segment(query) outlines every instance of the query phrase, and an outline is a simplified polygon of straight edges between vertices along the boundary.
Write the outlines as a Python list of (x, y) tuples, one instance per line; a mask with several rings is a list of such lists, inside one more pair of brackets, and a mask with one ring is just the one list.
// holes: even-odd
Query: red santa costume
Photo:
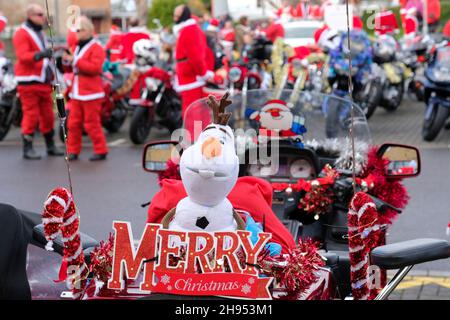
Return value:
[(105, 50), (109, 50), (109, 55), (110, 53), (109, 60), (112, 62), (119, 61), (123, 50), (122, 41), (122, 33), (117, 25), (112, 25), (110, 31), (110, 37), (105, 47)]
[(410, 37), (414, 37), (418, 31), (419, 27), (419, 22), (416, 16), (416, 10), (414, 9), (401, 9), (400, 11), (402, 23), (403, 31), (405, 35), (406, 36)]
[[(206, 60), (207, 48), (206, 37), (201, 30), (197, 23), (192, 17), (179, 23), (174, 26), (174, 32), (177, 38), (175, 53), (176, 65), (176, 77), (174, 83), (175, 90), (181, 94), (182, 102), (182, 113), (184, 119), (185, 113), (190, 104), (204, 96), (203, 89), (209, 77), (213, 77), (213, 73), (207, 68)], [(191, 135), (191, 138), (194, 137), (194, 121), (201, 121), (202, 130), (209, 122), (209, 114), (200, 113), (195, 115), (191, 114), (189, 123), (184, 123), (185, 127)]]
[(375, 19), (375, 33), (379, 35), (395, 32), (399, 30), (399, 28), (395, 14), (392, 11), (388, 10), (376, 14)]
[(39, 129), (43, 135), (53, 131), (54, 117), (52, 100), (51, 96), (52, 92), (51, 83), (53, 79), (53, 74), (49, 66), (50, 62), (48, 58), (44, 58), (36, 61), (34, 56), (46, 48), (47, 42), (43, 31), (37, 31), (25, 22), (15, 33), (13, 39), (13, 43), (17, 60), (15, 67), (15, 73), (18, 84), (17, 88), (22, 106), (23, 113), (23, 117), (21, 126), (23, 135), (33, 135), (36, 128), (39, 122)]
[[(0, 14), (0, 33), (3, 32), (6, 27), (7, 21), (8, 21), (6, 17)], [(4, 55), (5, 47), (4, 43), (1, 40), (0, 42), (0, 56)]]
[(285, 34), (285, 31), (282, 25), (281, 20), (276, 17), (276, 15), (272, 17), (273, 20), (271, 24), (266, 28), (264, 32), (266, 36), (267, 39), (273, 43), (275, 42), (277, 38), (284, 38)]
[(121, 37), (122, 39), (121, 43), (122, 45), (122, 51), (120, 55), (120, 59), (125, 59), (127, 63), (131, 63), (134, 61), (133, 44), (137, 41), (143, 39), (150, 39), (150, 36), (147, 31), (144, 27), (131, 27), (129, 31)]
[(74, 72), (74, 76), (72, 89), (69, 95), (71, 99), (71, 108), (68, 123), (68, 154), (80, 155), (81, 150), (83, 125), (92, 141), (95, 154), (106, 154), (108, 151), (106, 140), (101, 123), (101, 111), (103, 99), (105, 95), (101, 77), (103, 64), (105, 59), (105, 53), (102, 47), (96, 40), (92, 38), (86, 43), (80, 42), (75, 51), (72, 66)]

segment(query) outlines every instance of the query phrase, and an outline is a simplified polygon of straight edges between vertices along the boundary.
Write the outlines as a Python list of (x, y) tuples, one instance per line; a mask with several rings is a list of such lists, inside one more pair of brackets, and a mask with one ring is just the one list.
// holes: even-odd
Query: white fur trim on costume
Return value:
[(174, 86), (175, 91), (179, 93), (182, 92), (192, 90), (200, 87), (205, 86), (206, 82), (202, 80), (197, 80), (197, 81), (186, 84), (180, 85), (177, 77), (175, 77)]
[(180, 23), (173, 26), (173, 31), (175, 35), (179, 35), (177, 34), (184, 28), (189, 26), (194, 25), (197, 23), (195, 19), (192, 18)]

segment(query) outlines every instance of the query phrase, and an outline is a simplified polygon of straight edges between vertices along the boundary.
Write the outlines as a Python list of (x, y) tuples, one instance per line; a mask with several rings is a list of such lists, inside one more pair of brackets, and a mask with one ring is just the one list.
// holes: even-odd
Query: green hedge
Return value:
[(187, 2), (183, 0), (153, 0), (151, 7), (148, 14), (149, 20), (148, 18), (150, 28), (156, 28), (156, 25), (153, 24), (153, 19), (160, 19), (162, 26), (171, 26), (173, 23), (173, 11), (176, 6)]

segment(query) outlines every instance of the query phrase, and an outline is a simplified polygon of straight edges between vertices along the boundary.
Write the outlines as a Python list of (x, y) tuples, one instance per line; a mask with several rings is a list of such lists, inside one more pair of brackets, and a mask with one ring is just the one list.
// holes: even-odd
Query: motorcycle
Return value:
[(450, 47), (444, 47), (439, 49), (438, 49), (425, 72), (426, 81), (425, 84), (425, 95), (426, 109), (422, 132), (423, 139), (427, 141), (433, 141), (437, 136), (441, 130), (450, 114)]
[(440, 37), (424, 36), (420, 35), (413, 38), (405, 38), (400, 42), (401, 50), (397, 52), (398, 60), (403, 62), (407, 67), (405, 76), (407, 91), (410, 96), (414, 96), (419, 101), (424, 101), (425, 97), (424, 86), (425, 80), (425, 70), (430, 60), (437, 48), (436, 46), (440, 46), (443, 40), (438, 38)]
[[(381, 226), (384, 240), (386, 230), (393, 218), (403, 210), (392, 204), (393, 198), (389, 199), (377, 192), (370, 182), (371, 173), (367, 168), (365, 163), (371, 140), (370, 133), (364, 113), (357, 105), (353, 105), (354, 111), (353, 138), (357, 147), (357, 161), (353, 162), (350, 150), (351, 140), (347, 129), (341, 129), (334, 139), (327, 138), (326, 115), (321, 108), (306, 104), (302, 93), (296, 102), (291, 100), (295, 93), (290, 90), (284, 90), (280, 98), (291, 106), (290, 111), (281, 111), (277, 118), (292, 119), (292, 127), (288, 131), (271, 127), (277, 120), (267, 121), (276, 108), (272, 102), (274, 91), (250, 90), (245, 98), (249, 106), (256, 106), (246, 113), (245, 125), (236, 132), (236, 145), (241, 162), (239, 175), (258, 177), (271, 183), (273, 187), (272, 208), (277, 217), (291, 233), (294, 239), (312, 238), (319, 242), (336, 283), (337, 298), (343, 299), (351, 295), (351, 269), (349, 239), (349, 231), (347, 217), (349, 203), (354, 195), (352, 169), (356, 171), (357, 191), (366, 190), (386, 222)], [(376, 299), (386, 299), (413, 266), (418, 262), (439, 257), (450, 258), (450, 246), (446, 241), (421, 239), (390, 245), (383, 244), (372, 250), (371, 258), (382, 269), (401, 269), (398, 273), (378, 295)], [(400, 182), (403, 178), (416, 177), (420, 172), (420, 156), (417, 148), (395, 144), (384, 144), (372, 152), (379, 159), (386, 159), (389, 163), (383, 174), (387, 180)], [(144, 149), (143, 168), (148, 172), (163, 172), (162, 177), (166, 177), (165, 172), (169, 165), (164, 161), (170, 159), (174, 152), (184, 149), (177, 141), (150, 142)], [(298, 190), (298, 186), (310, 181), (311, 186), (329, 178), (327, 166), (332, 166), (339, 176), (327, 182), (335, 197), (331, 204), (321, 212), (312, 212), (307, 205), (298, 205), (309, 196), (307, 188)], [(243, 96), (238, 95), (233, 98), (233, 103), (227, 110), (232, 113), (230, 124), (235, 125), (240, 123), (241, 108)], [(190, 108), (192, 112), (211, 112), (206, 99), (195, 102)], [(420, 247), (429, 245), (429, 257), (403, 254), (410, 250), (418, 252)], [(351, 103), (333, 96), (322, 95), (321, 99), (326, 100), (333, 99), (335, 104)], [(273, 158), (266, 159), (262, 155), (279, 154), (279, 160), (274, 165)], [(167, 159), (161, 159), (161, 149), (167, 150)], [(409, 153), (408, 157), (402, 158), (396, 157), (401, 152)], [(306, 130), (297, 130), (301, 123), (307, 124)], [(442, 252), (438, 247), (443, 244), (447, 246)], [(270, 151), (262, 150), (271, 144)], [(188, 112), (185, 121), (190, 121)], [(301, 117), (304, 121), (294, 122)], [(271, 148), (276, 143), (276, 149)]]
[(22, 116), (21, 106), (20, 101), (17, 95), (17, 83), (14, 76), (13, 64), (7, 59), (3, 57), (0, 57), (0, 141), (4, 139), (9, 131), (12, 125), (20, 127)]
[[(327, 299), (344, 299), (349, 297), (352, 289), (350, 251), (348, 241), (352, 230), (347, 228), (348, 201), (353, 191), (352, 170), (356, 170), (358, 187), (368, 192), (382, 218), (387, 219), (400, 210), (371, 188), (371, 184), (364, 172), (370, 133), (364, 113), (358, 106), (354, 105), (353, 141), (357, 145), (358, 157), (352, 157), (349, 153), (351, 141), (346, 130), (341, 130), (336, 139), (327, 139), (325, 115), (322, 108), (309, 106), (301, 96), (292, 101), (293, 91), (283, 90), (277, 105), (272, 100), (274, 92), (269, 90), (251, 90), (247, 96), (249, 110), (245, 112), (245, 119), (239, 119), (241, 112), (235, 112), (242, 106), (241, 95), (235, 95), (229, 110), (232, 114), (231, 126), (244, 122), (243, 130), (235, 132), (237, 156), (242, 158), (239, 176), (253, 176), (271, 183), (275, 191), (272, 196), (272, 212), (292, 234), (292, 238), (313, 238), (320, 242), (325, 263), (320, 272), (331, 275)], [(71, 298), (70, 291), (65, 290), (63, 281), (55, 284), (50, 278), (49, 273), (57, 273), (57, 266), (64, 249), (64, 239), (57, 237), (53, 243), (54, 253), (42, 251), (47, 244), (40, 214), (18, 211), (19, 215), (31, 229), (31, 244), (28, 248), (27, 272), (33, 299)], [(450, 245), (446, 240), (418, 239), (410, 241), (378, 246), (371, 251), (370, 260), (373, 265), (386, 270), (400, 269), (396, 276), (378, 293), (377, 299), (386, 299), (414, 265), (450, 257)], [(414, 147), (386, 144), (376, 149), (376, 159), (389, 163), (381, 175), (390, 181), (415, 176), (420, 173), (420, 155)], [(143, 168), (147, 171), (160, 173), (169, 168), (167, 162), (181, 145), (179, 141), (158, 141), (147, 144), (143, 151)], [(300, 201), (308, 196), (305, 191), (296, 187), (309, 181), (313, 185), (326, 181), (337, 198), (324, 212), (312, 212), (305, 207), (299, 208)], [(82, 291), (82, 299), (166, 299), (171, 296), (153, 293), (149, 295), (140, 291), (137, 284), (130, 283), (124, 290), (109, 292), (109, 296), (101, 296), (94, 283), (95, 274), (90, 274), (88, 280), (90, 290)], [(90, 264), (95, 255), (91, 255), (99, 242), (81, 232), (81, 242), (86, 264)], [(210, 110), (205, 98), (192, 104), (190, 108)], [(352, 103), (330, 95), (321, 95), (322, 99), (336, 99), (338, 103)], [(334, 171), (333, 176), (327, 175), (330, 166)], [(276, 125), (291, 122), (289, 127)], [(276, 152), (265, 153), (267, 147)], [(314, 298), (318, 295), (308, 294), (307, 298)], [(18, 273), (26, 267), (14, 269)], [(265, 154), (272, 162), (266, 163)], [(257, 155), (256, 161), (252, 161), (252, 155)], [(196, 112), (186, 112), (187, 117)], [(269, 226), (269, 220), (262, 224)], [(286, 111), (288, 102), (291, 107)], [(277, 108), (282, 111), (275, 114)]]
[(170, 81), (170, 77), (167, 72), (164, 80), (159, 77), (146, 77), (144, 87), (141, 94), (141, 101), (140, 105), (135, 107), (131, 120), (130, 125), (129, 133), (131, 141), (135, 144), (141, 144), (145, 142), (151, 130), (152, 126), (165, 127), (171, 132), (182, 126), (181, 107), (181, 99), (172, 87)]
[[(340, 97), (347, 97), (349, 90), (349, 75), (351, 75), (353, 87), (353, 100), (364, 110), (365, 114), (368, 119), (372, 116), (376, 108), (380, 104), (381, 94), (381, 79), (372, 71), (375, 66), (372, 61), (373, 57), (369, 40), (366, 34), (362, 31), (352, 31), (351, 35), (352, 39), (351, 43), (352, 49), (348, 48), (347, 37), (346, 33), (342, 34), (339, 46), (330, 52), (330, 70), (328, 78), (333, 94)], [(332, 118), (338, 117), (343, 120), (349, 116), (349, 108), (344, 108), (340, 110), (332, 107), (330, 112), (326, 113)], [(350, 70), (348, 55), (352, 60), (352, 65)], [(323, 106), (328, 109), (328, 104)]]
[(400, 105), (403, 99), (404, 89), (404, 72), (405, 68), (402, 62), (396, 59), (396, 53), (399, 49), (396, 40), (391, 36), (386, 34), (379, 37), (373, 44), (374, 62), (379, 66), (382, 73), (383, 73), (382, 77), (386, 81), (382, 81), (383, 85), (380, 105), (389, 111), (395, 111)]
[(171, 132), (180, 127), (182, 123), (181, 110), (181, 100), (171, 84), (171, 72), (159, 67), (153, 67), (159, 63), (166, 64), (158, 59), (158, 48), (152, 41), (144, 39), (136, 42), (133, 47), (135, 55), (134, 65), (139, 75), (130, 97), (140, 97), (134, 104), (134, 109), (130, 124), (129, 134), (131, 141), (135, 144), (141, 144), (145, 142), (153, 126), (164, 127)]

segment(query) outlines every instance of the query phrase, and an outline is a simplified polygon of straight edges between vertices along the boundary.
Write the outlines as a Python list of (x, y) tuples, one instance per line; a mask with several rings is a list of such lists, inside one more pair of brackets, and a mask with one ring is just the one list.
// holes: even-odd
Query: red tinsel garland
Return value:
[(165, 179), (172, 179), (181, 180), (180, 172), (179, 168), (179, 164), (175, 163), (170, 158), (167, 162), (167, 169), (163, 171), (158, 173), (158, 181), (160, 188), (162, 185), (162, 181)]
[(331, 188), (339, 174), (327, 164), (321, 172), (322, 177), (312, 180), (299, 179), (296, 184), (280, 183), (272, 183), (272, 186), (275, 191), (284, 191), (289, 188), (293, 191), (299, 192), (300, 191), (305, 191), (305, 195), (300, 200), (298, 207), (308, 213), (315, 214), (317, 219), (319, 214), (325, 214), (330, 206), (334, 201), (334, 195)]
[(271, 257), (264, 253), (260, 255), (261, 258), (259, 262), (263, 274), (274, 277), (274, 281), (285, 288), (287, 295), (283, 296), (283, 299), (296, 299), (318, 279), (317, 271), (325, 264), (322, 258), (317, 252), (318, 248), (317, 243), (310, 239), (304, 240), (300, 239), (296, 249), (290, 250), (288, 254)]
[(46, 249), (53, 252), (53, 241), (60, 234), (64, 243), (63, 256), (63, 261), (60, 270), (60, 276), (58, 281), (66, 281), (73, 294), (73, 298), (77, 299), (81, 297), (81, 293), (86, 283), (86, 279), (88, 275), (88, 270), (84, 258), (79, 229), (79, 220), (73, 198), (69, 191), (64, 188), (55, 188), (49, 195), (44, 204), (43, 219), (44, 231), (47, 242)]
[[(373, 186), (370, 190), (369, 193), (386, 202), (396, 207), (401, 209), (405, 208), (409, 200), (409, 196), (406, 189), (403, 185), (401, 179), (390, 180), (386, 178), (385, 174), (388, 163), (388, 159), (382, 159), (377, 156), (378, 147), (374, 147), (369, 150), (367, 164), (360, 178), (366, 179), (370, 176), (371, 181), (373, 182)], [(398, 214), (393, 209), (387, 209), (380, 217), (380, 224), (392, 224)]]

